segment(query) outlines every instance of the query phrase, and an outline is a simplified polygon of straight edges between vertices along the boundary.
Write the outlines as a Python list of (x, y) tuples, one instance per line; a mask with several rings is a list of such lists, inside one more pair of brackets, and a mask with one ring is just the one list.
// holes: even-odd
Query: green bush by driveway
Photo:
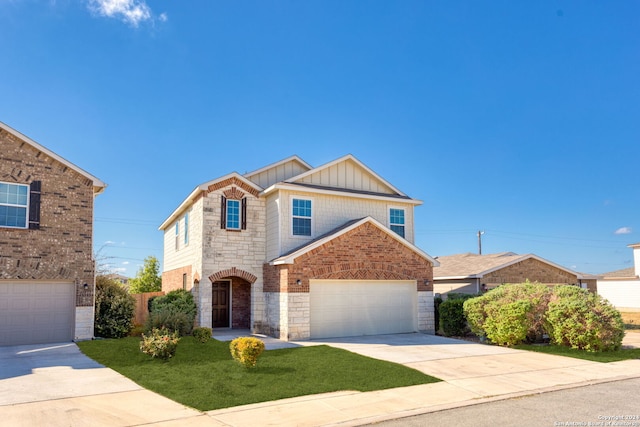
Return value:
[(89, 357), (131, 379), (142, 386), (180, 403), (203, 411), (312, 394), (346, 390), (368, 391), (436, 382), (440, 380), (401, 365), (370, 358), (327, 346), (314, 346), (264, 351), (256, 369), (247, 370), (233, 360), (229, 350), (229, 343), (213, 339), (201, 344), (191, 336), (182, 338), (174, 357), (167, 361), (151, 358), (139, 351), (139, 338), (129, 337), (117, 340), (102, 340), (79, 342), (78, 346)]

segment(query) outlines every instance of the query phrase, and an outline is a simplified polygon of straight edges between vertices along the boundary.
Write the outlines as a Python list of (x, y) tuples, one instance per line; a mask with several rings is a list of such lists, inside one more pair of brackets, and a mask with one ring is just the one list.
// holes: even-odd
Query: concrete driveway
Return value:
[(0, 347), (0, 426), (127, 426), (160, 423), (164, 425), (198, 425), (200, 418), (212, 426), (211, 420), (199, 412), (144, 389), (113, 370), (104, 367), (81, 353), (74, 343)]

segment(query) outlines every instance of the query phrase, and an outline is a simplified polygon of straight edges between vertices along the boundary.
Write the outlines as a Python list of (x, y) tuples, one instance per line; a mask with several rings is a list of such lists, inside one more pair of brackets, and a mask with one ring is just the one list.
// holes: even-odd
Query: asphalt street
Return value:
[(532, 427), (603, 426), (640, 426), (640, 379), (632, 379), (563, 390), (465, 407), (374, 424), (378, 427), (439, 427), (450, 426), (463, 427), (504, 426)]

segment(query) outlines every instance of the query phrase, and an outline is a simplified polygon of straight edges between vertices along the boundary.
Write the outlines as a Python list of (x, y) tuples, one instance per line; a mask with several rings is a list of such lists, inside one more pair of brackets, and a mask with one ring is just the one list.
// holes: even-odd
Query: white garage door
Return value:
[(10, 283), (0, 282), (0, 345), (10, 345), (33, 344), (71, 341), (73, 337), (73, 329), (75, 314), (75, 302), (74, 285), (70, 283), (48, 283), (14, 282)]
[(416, 281), (335, 281), (314, 280), (310, 281), (310, 334), (312, 338), (346, 337), (350, 336), (413, 332), (417, 330), (417, 294)]

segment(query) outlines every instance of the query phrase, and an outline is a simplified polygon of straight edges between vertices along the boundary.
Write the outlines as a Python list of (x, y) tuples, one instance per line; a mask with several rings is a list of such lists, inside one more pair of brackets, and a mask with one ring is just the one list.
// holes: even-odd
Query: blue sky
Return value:
[(533, 253), (566, 267), (591, 274), (631, 267), (632, 253), (627, 244), (639, 242), (640, 182), (637, 161), (640, 157), (640, 3), (636, 1), (401, 1), (349, 0), (261, 1), (173, 0), (0, 0), (0, 120), (110, 184), (95, 202), (95, 245), (113, 269), (133, 277), (146, 255), (162, 256), (162, 236), (157, 227), (197, 185), (233, 171), (244, 173), (295, 154), (316, 167), (350, 152), (409, 196), (425, 201), (416, 211), (416, 244), (433, 256), (477, 251), (477, 230), (483, 230), (483, 252)]

